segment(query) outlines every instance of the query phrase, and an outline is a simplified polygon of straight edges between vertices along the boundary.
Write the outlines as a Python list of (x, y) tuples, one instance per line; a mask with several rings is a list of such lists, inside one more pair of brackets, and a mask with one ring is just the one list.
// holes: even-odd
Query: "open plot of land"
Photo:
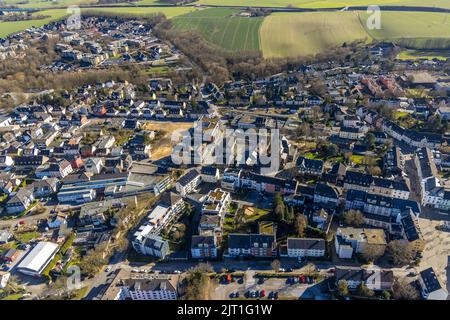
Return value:
[(450, 232), (444, 231), (436, 230), (436, 226), (440, 226), (440, 221), (434, 221), (426, 219), (419, 219), (419, 224), (425, 240), (425, 249), (423, 253), (423, 258), (419, 266), (420, 271), (429, 267), (433, 267), (436, 273), (446, 285), (447, 281), (448, 269), (450, 266), (448, 265), (450, 257)]
[(226, 50), (239, 51), (260, 51), (259, 36), (259, 28), (264, 18), (254, 18), (232, 16), (239, 11), (228, 9), (205, 9), (173, 18), (173, 22), (176, 28), (183, 31), (197, 31), (202, 34), (206, 40)]
[(358, 40), (363, 40), (368, 38), (367, 34), (361, 24), (356, 13), (352, 12), (321, 12), (319, 13), (281, 13), (273, 14), (265, 18), (260, 30), (261, 46), (264, 57), (274, 57), (297, 56), (313, 55), (328, 49), (341, 45), (345, 42), (352, 42)]
[(156, 143), (152, 143), (152, 147), (151, 160), (158, 160), (171, 155), (173, 146), (176, 144), (176, 141), (172, 141), (172, 135), (177, 133), (181, 133), (193, 127), (193, 122), (168, 122), (148, 121), (143, 125), (143, 129), (156, 131), (160, 133), (159, 135), (160, 137)]

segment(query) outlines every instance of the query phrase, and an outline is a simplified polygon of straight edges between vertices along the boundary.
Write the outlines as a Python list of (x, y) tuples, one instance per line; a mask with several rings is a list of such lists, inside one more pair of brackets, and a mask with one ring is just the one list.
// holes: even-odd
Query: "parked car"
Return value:
[(109, 266), (105, 268), (105, 272), (107, 272), (111, 271), (111, 267)]
[(417, 276), (417, 272), (413, 270), (414, 271), (410, 271), (408, 274), (409, 277), (413, 277)]

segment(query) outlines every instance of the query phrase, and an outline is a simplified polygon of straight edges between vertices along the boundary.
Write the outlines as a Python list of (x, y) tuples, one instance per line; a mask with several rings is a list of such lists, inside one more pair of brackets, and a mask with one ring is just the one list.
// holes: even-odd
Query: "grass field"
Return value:
[(237, 11), (229, 9), (205, 9), (173, 18), (173, 22), (176, 28), (185, 31), (195, 30), (202, 34), (206, 40), (226, 50), (239, 51), (260, 51), (259, 34), (259, 30), (264, 18), (255, 18), (239, 17), (233, 16)]
[(338, 8), (348, 6), (383, 5), (408, 6), (422, 6), (450, 8), (450, 2), (446, 0), (429, 0), (425, 1), (417, 0), (380, 0), (376, 1), (366, 0), (244, 0), (200, 0), (195, 3), (203, 4), (216, 5), (249, 6), (274, 7), (285, 7), (289, 6), (301, 8)]
[[(338, 8), (348, 6), (385, 5), (422, 6), (450, 8), (450, 3), (446, 0), (429, 0), (425, 1), (419, 0), (379, 0), (375, 2), (368, 0), (244, 0), (200, 0), (195, 3), (209, 5), (251, 6), (274, 7), (285, 7), (289, 6), (301, 8)], [(3, 0), (4, 3), (17, 5), (21, 7), (34, 8), (44, 8), (57, 7), (81, 4), (94, 4), (98, 2), (97, 0), (56, 0), (52, 1), (48, 0)], [(135, 4), (142, 5), (170, 5), (159, 0), (143, 0), (132, 3), (121, 3), (124, 5), (131, 5)]]
[(114, 8), (104, 8), (86, 9), (86, 11), (93, 12), (106, 12), (120, 15), (121, 14), (126, 14), (144, 17), (145, 16), (149, 16), (160, 13), (164, 14), (169, 19), (174, 17), (196, 11), (198, 10), (191, 7), (150, 7), (132, 8), (128, 7), (124, 8), (112, 7)]
[(9, 22), (0, 22), (0, 37), (4, 37), (11, 34), (33, 27), (39, 27), (49, 23), (56, 20), (60, 19), (66, 15), (66, 10), (61, 9), (59, 10), (55, 10), (41, 11), (35, 14), (43, 15), (48, 16), (48, 18), (36, 20), (19, 21)]
[(401, 51), (397, 56), (397, 59), (404, 60), (429, 60), (436, 59), (444, 61), (448, 59), (450, 59), (450, 53), (449, 51), (427, 50), (403, 50), (405, 51)]
[(265, 18), (260, 30), (261, 46), (264, 57), (274, 57), (297, 56), (311, 55), (316, 54), (330, 48), (342, 45), (345, 42), (351, 42), (368, 38), (367, 34), (361, 24), (355, 12), (323, 12), (321, 13), (281, 13), (273, 14)]
[[(383, 12), (381, 18), (381, 30), (367, 30), (368, 34), (374, 39), (379, 40), (390, 40), (409, 48), (422, 49), (442, 49), (449, 48), (450, 44), (450, 14), (434, 13), (408, 12)], [(367, 15), (367, 13), (361, 12), (360, 17), (364, 28)]]
[(55, 1), (43, 0), (26, 0), (28, 1), (20, 0), (3, 0), (4, 3), (17, 5), (18, 7), (29, 8), (43, 8), (60, 7), (73, 5), (88, 4), (94, 4), (98, 2), (97, 0), (59, 0)]

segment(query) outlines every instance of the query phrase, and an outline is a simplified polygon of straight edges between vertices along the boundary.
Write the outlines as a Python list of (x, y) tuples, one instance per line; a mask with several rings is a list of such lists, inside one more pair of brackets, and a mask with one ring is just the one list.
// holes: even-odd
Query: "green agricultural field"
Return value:
[(4, 3), (9, 4), (17, 5), (18, 7), (27, 8), (44, 8), (59, 7), (63, 7), (73, 5), (90, 4), (94, 4), (98, 2), (97, 0), (57, 0), (53, 1), (45, 0), (3, 0)]
[(33, 27), (38, 27), (42, 26), (51, 22), (62, 18), (67, 14), (66, 10), (60, 9), (56, 10), (41, 11), (33, 15), (41, 15), (48, 16), (48, 18), (42, 19), (30, 20), (24, 21), (4, 22), (0, 22), (0, 37), (4, 37), (11, 34)]
[[(400, 12), (382, 12), (381, 21), (381, 30), (367, 30), (368, 34), (374, 39), (379, 40), (389, 40), (408, 47), (419, 49), (442, 49), (450, 47), (450, 15), (441, 13)], [(367, 29), (365, 22), (367, 17), (367, 12), (360, 13), (361, 24)]]
[(359, 40), (365, 40), (369, 37), (361, 24), (356, 13), (352, 12), (322, 12), (320, 13), (281, 13), (273, 14), (265, 18), (260, 30), (261, 47), (264, 57), (277, 57), (296, 56), (313, 55), (322, 52), (327, 49), (342, 45), (345, 42), (351, 42)]
[(144, 17), (145, 16), (149, 16), (160, 13), (164, 14), (169, 19), (174, 17), (192, 12), (198, 10), (191, 7), (150, 7), (132, 8), (128, 7), (124, 8), (113, 7), (109, 8), (104, 8), (86, 9), (86, 11), (93, 12), (104, 12), (116, 14), (120, 15), (121, 14), (126, 14)]
[(424, 6), (435, 7), (450, 8), (450, 2), (447, 0), (429, 0), (425, 1), (419, 0), (380, 0), (376, 1), (366, 0), (244, 0), (200, 0), (195, 3), (207, 5), (218, 5), (241, 6), (281, 7), (285, 7), (289, 6), (301, 8), (338, 8), (348, 6), (383, 5), (406, 6)]
[(232, 16), (239, 11), (228, 9), (205, 9), (188, 14), (176, 17), (172, 20), (176, 28), (183, 31), (195, 30), (202, 34), (206, 40), (226, 50), (235, 51), (260, 51), (259, 30), (264, 18), (253, 18)]
[(430, 60), (435, 59), (444, 61), (448, 59), (450, 59), (450, 51), (426, 50), (404, 50), (397, 55), (397, 59), (404, 60)]

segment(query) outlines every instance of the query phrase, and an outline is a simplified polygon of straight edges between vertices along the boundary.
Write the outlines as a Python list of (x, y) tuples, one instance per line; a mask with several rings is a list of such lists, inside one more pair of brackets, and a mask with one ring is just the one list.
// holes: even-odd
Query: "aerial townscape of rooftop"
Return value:
[[(164, 16), (117, 15), (92, 11), (82, 14), (76, 29), (68, 19), (53, 20), (0, 38), (0, 300), (384, 300), (447, 300), (449, 287), (450, 225), (450, 60), (433, 58), (398, 58), (405, 47), (390, 41), (350, 42), (314, 56), (266, 60), (253, 53), (223, 53), (194, 33), (175, 34)], [(255, 11), (243, 8), (239, 19), (254, 19)], [(21, 20), (6, 9), (2, 16)]]

